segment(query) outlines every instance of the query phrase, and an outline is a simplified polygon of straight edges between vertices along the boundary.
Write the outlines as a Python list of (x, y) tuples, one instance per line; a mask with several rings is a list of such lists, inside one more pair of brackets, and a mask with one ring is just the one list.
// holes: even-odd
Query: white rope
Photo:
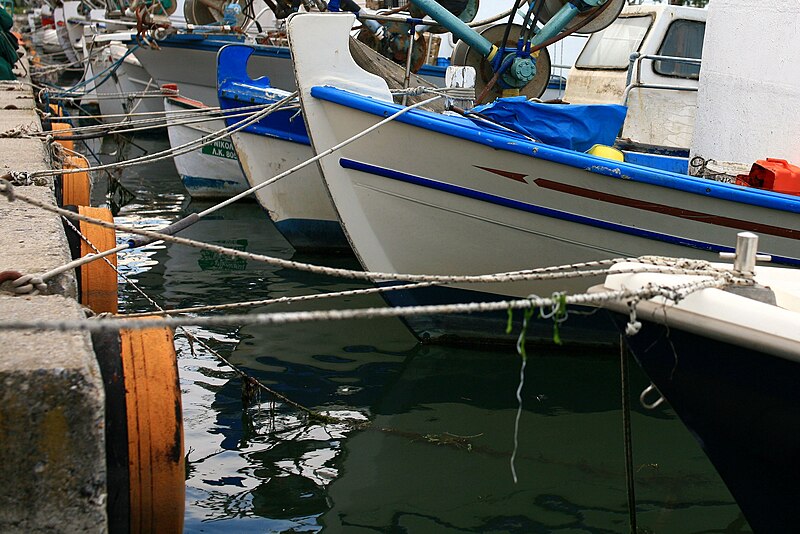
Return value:
[(248, 120), (241, 121), (230, 127), (226, 127), (214, 133), (166, 150), (132, 159), (122, 163), (111, 163), (84, 169), (50, 170), (35, 171), (30, 173), (31, 177), (46, 176), (51, 176), (89, 171), (94, 171), (112, 168), (119, 169), (172, 158), (192, 151), (199, 147), (226, 137), (246, 127), (278, 109), (286, 102), (296, 94), (292, 94), (271, 105), (267, 106), (260, 111), (253, 113)]
[(626, 302), (632, 299), (648, 299), (660, 296), (676, 302), (687, 295), (705, 288), (719, 288), (729, 285), (733, 280), (729, 277), (690, 282), (673, 286), (657, 286), (651, 285), (635, 290), (619, 290), (544, 298), (533, 296), (523, 299), (493, 302), (481, 302), (420, 306), (291, 312), (212, 316), (208, 317), (173, 317), (158, 319), (119, 319), (111, 317), (101, 317), (85, 320), (52, 320), (44, 321), (10, 320), (0, 321), (0, 330), (46, 330), (69, 331), (77, 330), (93, 332), (114, 331), (121, 329), (139, 330), (149, 328), (197, 326), (202, 327), (237, 326), (258, 326), (292, 324), (316, 321), (340, 321), (344, 320), (405, 317), (440, 314), (481, 313), (506, 310), (561, 306), (562, 302), (568, 305), (590, 305), (599, 306), (612, 301)]
[[(251, 117), (255, 114), (251, 111), (247, 111), (228, 113), (220, 110), (213, 113), (208, 113), (198, 117), (198, 114), (181, 116), (185, 118), (172, 121), (172, 115), (168, 115), (164, 118), (156, 119), (147, 119), (139, 121), (121, 121), (110, 124), (93, 125), (84, 127), (71, 128), (67, 130), (59, 130), (54, 137), (55, 140), (69, 140), (72, 136), (85, 135), (93, 133), (113, 134), (122, 134), (163, 128), (166, 120), (166, 126), (175, 126), (199, 124), (206, 122), (217, 121), (221, 119)], [(263, 105), (247, 107), (249, 108), (264, 109)], [(210, 131), (209, 134), (219, 133), (225, 130)], [(41, 135), (49, 135), (54, 132), (41, 132)], [(292, 109), (291, 105), (281, 109)], [(139, 124), (134, 126), (134, 122)]]
[(403, 114), (417, 107), (423, 106), (443, 96), (439, 95), (438, 96), (419, 102), (401, 109), (372, 126), (332, 147), (272, 178), (261, 183), (218, 204), (199, 213), (197, 217), (201, 218), (222, 208), (261, 189), (325, 157), (355, 141), (365, 136), (397, 118)]
[(125, 314), (127, 318), (151, 316), (156, 315), (173, 315), (189, 313), (196, 313), (206, 311), (219, 311), (276, 304), (289, 304), (317, 300), (323, 300), (344, 297), (360, 296), (392, 291), (417, 289), (437, 285), (431, 281), (423, 283), (417, 283), (374, 287), (352, 290), (285, 297), (223, 304), (171, 309), (164, 309), (157, 312), (144, 312)]
[[(144, 125), (161, 124), (168, 118), (174, 118), (178, 121), (187, 120), (194, 120), (201, 122), (231, 116), (247, 115), (247, 112), (264, 109), (264, 104), (235, 108), (236, 115), (226, 115), (226, 111), (218, 107), (203, 108), (195, 110), (146, 112), (139, 114), (133, 114), (129, 116), (150, 115), (158, 116), (134, 120), (126, 120), (81, 126), (72, 127), (68, 130), (58, 131), (58, 135), (93, 132), (97, 131), (102, 132), (115, 128), (126, 128)], [(108, 115), (94, 115), (90, 116), (82, 115), (75, 117), (52, 117), (51, 121), (93, 118), (128, 117), (128, 114), (110, 114)], [(40, 132), (39, 135), (47, 135), (52, 132)], [(205, 118), (212, 115), (214, 118)]]
[(103, 259), (122, 250), (129, 248), (127, 243), (102, 252), (92, 253), (40, 274), (32, 274), (24, 275), (14, 280), (9, 282), (9, 290), (17, 294), (27, 294), (34, 295), (45, 293), (47, 289), (46, 281), (63, 273), (99, 259)]
[[(667, 259), (653, 256), (648, 257), (644, 260), (633, 258), (621, 258), (550, 267), (477, 275), (453, 275), (403, 274), (383, 272), (369, 272), (321, 266), (233, 249), (149, 230), (121, 225), (93, 218), (56, 207), (27, 196), (15, 192), (13, 186), (7, 181), (0, 178), (0, 192), (11, 199), (18, 199), (73, 220), (79, 220), (120, 231), (144, 236), (154, 240), (169, 242), (284, 268), (342, 278), (369, 281), (425, 282), (471, 284), (572, 278), (603, 275), (608, 273), (605, 269), (575, 270), (604, 265), (610, 265), (623, 261), (641, 262), (656, 265), (666, 265)], [(728, 271), (714, 268), (710, 263), (697, 260), (687, 264), (687, 268), (676, 268), (665, 266), (665, 272), (675, 274), (725, 275)]]

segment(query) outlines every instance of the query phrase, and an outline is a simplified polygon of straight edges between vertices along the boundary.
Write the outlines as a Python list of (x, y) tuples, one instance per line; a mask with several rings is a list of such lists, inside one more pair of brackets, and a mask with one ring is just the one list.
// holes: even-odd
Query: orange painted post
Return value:
[[(81, 289), (80, 302), (97, 313), (107, 312), (112, 313), (118, 313), (118, 288), (116, 271), (101, 258), (81, 266)], [(81, 221), (80, 226), (81, 233), (101, 252), (117, 247), (114, 228), (107, 228)], [(78, 206), (79, 214), (113, 223), (113, 217), (109, 209), (84, 206)], [(95, 251), (85, 241), (81, 240), (80, 252), (82, 257)], [(113, 265), (117, 265), (116, 254), (106, 257)]]
[[(74, 172), (62, 174), (62, 205), (88, 206), (91, 203), (90, 198), (91, 184), (88, 170), (81, 172)], [(64, 169), (85, 169), (89, 167), (89, 163), (84, 156), (67, 156), (64, 163)]]
[(74, 151), (74, 141), (68, 138), (70, 135), (71, 126), (67, 123), (55, 122), (51, 123), (52, 132), (55, 138), (56, 142), (68, 150)]
[(153, 328), (144, 330), (122, 330), (120, 334), (122, 363), (124, 376), (127, 414), (130, 487), (130, 530), (131, 534), (160, 532), (180, 533), (183, 529), (185, 490), (185, 471), (181, 395), (172, 331), (168, 328)]

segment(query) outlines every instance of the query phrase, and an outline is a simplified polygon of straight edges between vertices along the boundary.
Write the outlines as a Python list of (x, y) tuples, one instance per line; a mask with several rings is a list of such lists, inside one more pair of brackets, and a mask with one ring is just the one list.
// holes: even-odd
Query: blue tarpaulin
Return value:
[(585, 152), (596, 144), (612, 146), (623, 125), (627, 110), (626, 106), (607, 104), (577, 105), (573, 104), (546, 104), (529, 101), (523, 96), (498, 99), (490, 104), (476, 107), (471, 110), (510, 129), (527, 135), (549, 145)]

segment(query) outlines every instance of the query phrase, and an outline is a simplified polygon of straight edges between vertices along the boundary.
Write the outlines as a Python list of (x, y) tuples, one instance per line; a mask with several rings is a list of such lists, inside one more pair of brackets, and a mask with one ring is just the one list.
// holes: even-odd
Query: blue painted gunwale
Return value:
[[(533, 142), (523, 136), (498, 130), (489, 130), (477, 126), (471, 121), (462, 117), (455, 117), (417, 109), (413, 109), (399, 116), (396, 121), (502, 150), (577, 168), (602, 176), (652, 185), (718, 199), (794, 213), (800, 213), (800, 198), (773, 192), (728, 184), (650, 168), (635, 164), (616, 162), (586, 154)], [(400, 105), (364, 96), (348, 91), (329, 86), (316, 86), (311, 88), (311, 95), (316, 98), (382, 117), (386, 117), (402, 109)]]
[[(311, 144), (301, 116), (297, 114), (297, 110), (283, 110), (274, 112), (255, 123), (245, 127), (241, 131), (262, 136), (272, 137), (308, 146)], [(250, 92), (240, 91), (241, 87), (232, 90), (230, 85), (218, 90), (218, 96), (221, 107), (226, 110), (232, 111), (250, 104), (271, 104), (276, 102), (286, 95), (276, 93), (280, 90), (266, 91), (262, 89), (260, 95), (249, 96)], [(232, 126), (249, 119), (238, 117), (233, 118), (226, 118), (226, 125)]]
[[(526, 212), (576, 223), (634, 236), (711, 252), (735, 252), (734, 248), (628, 226), (511, 199), (447, 183), (341, 157), (339, 162), (342, 167), (409, 183), (437, 190)], [(795, 266), (800, 266), (800, 259), (771, 254), (773, 263)]]
[[(158, 42), (159, 47), (178, 48), (216, 52), (221, 48), (230, 44), (244, 44), (244, 37), (240, 35), (216, 34), (182, 34), (173, 34)], [(282, 58), (291, 60), (291, 56), (288, 47), (282, 47), (249, 43), (247, 44), (254, 49), (256, 55), (270, 57)], [(124, 43), (127, 44), (135, 44), (137, 43), (132, 39)]]
[[(236, 44), (229, 44), (220, 49), (217, 56), (217, 89), (219, 103), (224, 110), (235, 112), (238, 108), (256, 104), (270, 105), (277, 102), (292, 93), (271, 86), (271, 81), (267, 75), (252, 80), (247, 73), (247, 64), (250, 57), (258, 51), (252, 45)], [(297, 110), (279, 110), (242, 129), (243, 132), (280, 139), (308, 146), (310, 143), (303, 119)], [(226, 118), (226, 125), (231, 126), (248, 121), (247, 117)]]

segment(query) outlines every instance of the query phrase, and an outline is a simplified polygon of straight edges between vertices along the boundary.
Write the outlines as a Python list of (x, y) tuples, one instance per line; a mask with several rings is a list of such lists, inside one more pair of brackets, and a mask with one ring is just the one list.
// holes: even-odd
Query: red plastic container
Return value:
[(800, 195), (800, 167), (789, 163), (785, 160), (773, 158), (768, 158), (765, 160), (758, 160), (752, 167), (748, 175), (737, 175), (736, 184), (741, 185), (755, 187), (776, 192), (795, 195)]

